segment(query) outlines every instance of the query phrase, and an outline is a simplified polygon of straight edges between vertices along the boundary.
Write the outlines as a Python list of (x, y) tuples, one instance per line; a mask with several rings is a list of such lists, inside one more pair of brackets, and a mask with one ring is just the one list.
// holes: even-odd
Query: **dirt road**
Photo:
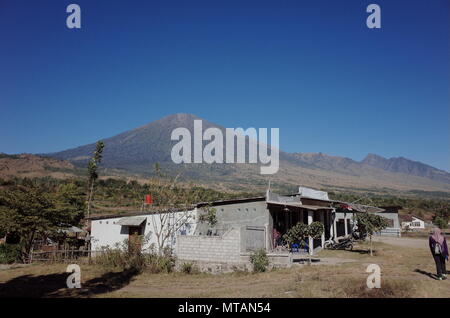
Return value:
[(407, 238), (390, 237), (384, 236), (383, 237), (379, 236), (374, 236), (372, 241), (381, 242), (397, 246), (404, 247), (412, 248), (427, 249), (429, 248), (427, 239)]

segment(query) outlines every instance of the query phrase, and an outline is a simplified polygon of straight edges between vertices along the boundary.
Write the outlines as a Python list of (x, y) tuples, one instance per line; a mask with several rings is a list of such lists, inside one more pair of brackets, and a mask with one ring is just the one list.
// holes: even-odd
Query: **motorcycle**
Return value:
[(326, 242), (325, 241), (324, 247), (325, 249), (342, 250), (352, 250), (353, 248), (353, 238), (351, 237), (346, 237), (348, 238), (343, 238), (343, 239), (337, 242), (330, 240)]

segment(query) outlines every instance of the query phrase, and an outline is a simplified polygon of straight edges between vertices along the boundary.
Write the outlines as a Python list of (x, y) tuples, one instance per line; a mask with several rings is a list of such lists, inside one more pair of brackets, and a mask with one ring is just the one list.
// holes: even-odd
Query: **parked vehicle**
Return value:
[(337, 242), (333, 241), (335, 240), (330, 240), (326, 242), (325, 241), (324, 247), (325, 249), (342, 250), (352, 250), (353, 248), (353, 238), (351, 237), (347, 237)]

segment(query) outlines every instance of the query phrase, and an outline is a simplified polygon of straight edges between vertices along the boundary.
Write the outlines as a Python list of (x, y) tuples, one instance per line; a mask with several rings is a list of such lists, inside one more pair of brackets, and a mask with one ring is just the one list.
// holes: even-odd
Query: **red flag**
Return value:
[(152, 204), (152, 198), (150, 194), (146, 195), (145, 196), (145, 203), (148, 204)]

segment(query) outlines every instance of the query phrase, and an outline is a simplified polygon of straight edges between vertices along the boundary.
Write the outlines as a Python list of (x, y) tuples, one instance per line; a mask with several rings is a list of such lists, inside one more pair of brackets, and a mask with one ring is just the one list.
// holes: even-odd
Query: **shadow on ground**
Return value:
[(312, 258), (311, 259), (305, 258), (295, 258), (294, 260), (293, 258), (293, 263), (297, 263), (304, 264), (310, 263), (308, 262), (311, 261), (311, 263), (316, 263), (320, 262), (320, 259)]
[(436, 280), (437, 278), (437, 276), (429, 272), (418, 269), (416, 269), (413, 271), (424, 275)]
[(60, 289), (66, 287), (66, 280), (69, 274), (67, 273), (56, 273), (52, 274), (35, 276), (29, 275), (25, 275), (14, 278), (4, 283), (0, 283), (0, 297), (44, 297), (55, 292)]
[(14, 278), (4, 283), (0, 283), (0, 297), (30, 297), (34, 298), (53, 297), (88, 297), (118, 290), (128, 285), (131, 281), (140, 271), (133, 269), (129, 269), (121, 272), (108, 272), (99, 277), (87, 281), (83, 283), (80, 289), (71, 289), (67, 288), (66, 283), (69, 273), (59, 273), (35, 276), (25, 275)]
[[(370, 254), (370, 250), (362, 249), (352, 249), (347, 251), (360, 254)], [(374, 249), (373, 251), (374, 255), (376, 252)]]

